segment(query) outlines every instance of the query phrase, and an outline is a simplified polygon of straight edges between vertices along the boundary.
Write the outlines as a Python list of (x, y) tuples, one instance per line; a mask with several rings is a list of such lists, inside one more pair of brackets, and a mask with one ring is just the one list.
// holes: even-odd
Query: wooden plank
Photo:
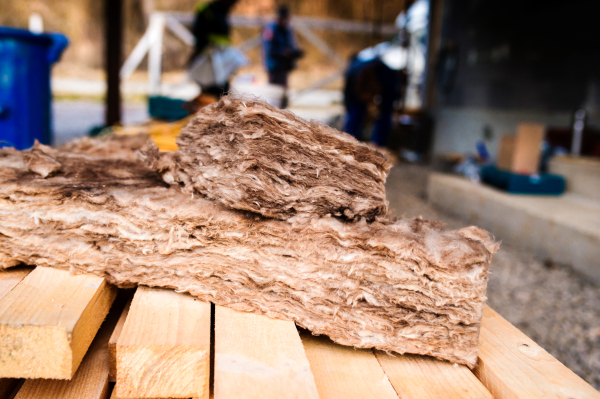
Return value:
[(117, 368), (117, 345), (118, 339), (121, 334), (123, 328), (131, 305), (131, 299), (126, 305), (122, 312), (109, 340), (108, 344), (109, 362), (109, 381), (116, 382)]
[(453, 399), (492, 399), (492, 395), (466, 366), (439, 360), (432, 357), (406, 354), (394, 356), (389, 355), (384, 352), (376, 351), (375, 354), (385, 373), (399, 396), (403, 399), (436, 399), (440, 398)]
[(70, 379), (75, 373), (84, 355), (96, 334), (116, 295), (116, 288), (108, 284), (102, 277), (82, 275), (73, 276), (67, 271), (44, 267), (38, 267), (30, 273), (13, 289), (0, 300), (0, 377)]
[(485, 307), (480, 337), (479, 352), (479, 363), (474, 371), (476, 375), (496, 399), (519, 398), (600, 398), (600, 393), (530, 339), (515, 327), (490, 308)]
[(16, 267), (11, 269), (0, 270), (0, 299), (1, 299), (25, 278), (33, 269), (32, 267)]
[[(111, 394), (110, 399), (121, 399), (123, 398), (119, 398), (116, 393), (116, 389), (112, 391), (112, 396)], [(174, 398), (149, 398), (152, 399), (176, 399)], [(137, 399), (149, 399), (147, 398), (134, 398)], [(127, 398), (130, 399), (132, 398)], [(194, 399), (196, 398), (191, 398)]]
[(313, 336), (309, 331), (302, 331), (301, 336), (304, 347), (313, 372), (321, 399), (350, 399), (367, 398), (398, 399), (397, 395), (372, 351), (367, 349), (357, 349), (336, 344), (325, 336)]
[(120, 336), (117, 342), (117, 373), (116, 393), (118, 398), (137, 398), (190, 397), (207, 398), (209, 393), (210, 355), (211, 305), (186, 294), (179, 294), (171, 290), (150, 288), (139, 286), (136, 292)]
[[(17, 267), (9, 269), (0, 270), (0, 300), (28, 275), (33, 269), (32, 267)], [(0, 399), (7, 399), (19, 383), (20, 379), (0, 378)]]
[(274, 398), (318, 398), (317, 388), (297, 330), (293, 322), (273, 319), (256, 314), (241, 312), (216, 305), (215, 314), (215, 352), (214, 395), (216, 399), (259, 398), (263, 399)]
[(105, 399), (109, 397), (110, 391), (108, 375), (109, 369), (109, 362), (107, 344), (118, 321), (123, 304), (118, 304), (116, 300), (112, 310), (102, 325), (76, 373), (70, 381), (62, 380), (48, 380), (40, 379), (26, 380), (14, 399)]

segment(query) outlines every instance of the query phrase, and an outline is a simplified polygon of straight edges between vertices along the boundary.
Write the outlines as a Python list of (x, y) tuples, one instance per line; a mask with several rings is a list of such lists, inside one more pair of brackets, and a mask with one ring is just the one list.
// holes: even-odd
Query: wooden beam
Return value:
[(44, 267), (38, 267), (30, 273), (13, 289), (0, 300), (0, 377), (70, 379), (75, 373), (83, 357), (106, 315), (116, 295), (116, 288), (108, 284), (102, 277), (81, 275), (73, 276), (68, 271)]
[(444, 0), (430, 0), (430, 12), (428, 32), (428, 39), (426, 61), (425, 82), (425, 86), (423, 90), (423, 105), (425, 109), (431, 109), (435, 107), (436, 103), (437, 81), (439, 57), (442, 40), (443, 12), (444, 8)]
[(346, 61), (329, 46), (329, 45), (302, 23), (295, 24), (295, 30), (299, 33), (332, 61), (337, 64), (338, 67), (342, 68), (346, 67)]
[(117, 345), (118, 339), (121, 334), (123, 328), (131, 305), (131, 300), (127, 302), (121, 314), (109, 340), (108, 345), (109, 367), (109, 381), (116, 382), (117, 368)]
[(182, 24), (178, 20), (172, 16), (167, 15), (165, 18), (165, 26), (177, 37), (186, 44), (192, 48), (195, 44), (196, 40), (193, 34)]
[(26, 380), (14, 399), (108, 399), (110, 392), (108, 375), (109, 369), (109, 363), (107, 345), (113, 331), (118, 321), (123, 304), (118, 304), (119, 300), (116, 300), (112, 310), (100, 329), (72, 380), (68, 381), (39, 379), (35, 380)]
[(159, 398), (172, 397), (190, 397), (207, 398), (209, 392), (211, 308), (209, 303), (203, 302), (189, 295), (177, 293), (171, 290), (150, 288), (139, 286), (135, 294), (124, 325), (117, 343), (117, 360), (116, 395), (120, 398), (155, 397)]
[(17, 267), (9, 269), (0, 270), (0, 300), (9, 292), (21, 282), (33, 269), (32, 267)]
[(479, 363), (474, 371), (476, 375), (496, 399), (519, 398), (600, 398), (600, 393), (511, 324), (490, 308), (485, 307), (480, 335), (479, 354)]
[(165, 25), (165, 15), (162, 13), (152, 13), (151, 20), (149, 27), (151, 45), (148, 54), (148, 66), (149, 88), (149, 95), (157, 95), (160, 91), (162, 64), (162, 54), (163, 40)]
[[(296, 23), (300, 23), (312, 29), (335, 31), (354, 33), (372, 33), (375, 24), (371, 22), (366, 22), (345, 20), (329, 18), (305, 17), (293, 16), (291, 22), (292, 28)], [(230, 22), (233, 27), (256, 28), (262, 28), (267, 23), (275, 20), (276, 15), (247, 16), (238, 14), (230, 16)], [(164, 13), (175, 18), (184, 25), (191, 26), (194, 19), (194, 14), (182, 12), (169, 12)], [(393, 36), (398, 30), (394, 24), (385, 24), (378, 27), (381, 34)]]
[(375, 354), (385, 373), (399, 396), (404, 399), (435, 399), (439, 398), (452, 399), (492, 399), (492, 395), (466, 366), (454, 364), (429, 357), (409, 354), (392, 356), (376, 350)]
[(215, 314), (215, 351), (214, 394), (215, 399), (257, 398), (264, 399), (275, 398), (279, 399), (292, 398), (319, 398), (317, 388), (297, 330), (293, 322), (273, 319), (252, 313), (240, 312), (216, 305)]
[(309, 331), (303, 331), (301, 336), (308, 360), (313, 371), (321, 399), (351, 399), (368, 398), (397, 399), (398, 397), (372, 351), (367, 349), (359, 349), (335, 344), (327, 336), (313, 336)]

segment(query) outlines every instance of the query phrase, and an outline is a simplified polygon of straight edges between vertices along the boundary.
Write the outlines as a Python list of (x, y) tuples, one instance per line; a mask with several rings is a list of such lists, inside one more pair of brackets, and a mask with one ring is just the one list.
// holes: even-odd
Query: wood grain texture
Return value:
[(298, 333), (293, 322), (273, 319), (252, 313), (240, 312), (216, 305), (215, 314), (215, 352), (214, 395), (215, 399), (259, 398), (264, 399), (275, 398), (279, 399), (292, 398), (318, 398), (318, 391)]
[(109, 365), (109, 381), (116, 382), (117, 368), (117, 345), (118, 339), (121, 334), (123, 328), (131, 305), (131, 301), (129, 301), (124, 308), (114, 329), (108, 343)]
[(113, 309), (102, 325), (73, 378), (69, 381), (61, 380), (50, 380), (38, 379), (26, 380), (14, 399), (108, 399), (110, 392), (108, 374), (109, 370), (108, 347), (108, 342), (120, 315), (121, 303), (120, 309)]
[(38, 267), (30, 273), (13, 289), (0, 300), (0, 377), (70, 379), (74, 374), (106, 315), (116, 295), (116, 288), (110, 285), (102, 278), (96, 276), (70, 275), (68, 271), (44, 267)]
[[(114, 389), (111, 394), (110, 399), (122, 399), (118, 397), (116, 393), (116, 389)], [(175, 398), (149, 398), (152, 399), (177, 399)], [(137, 399), (150, 399), (148, 398), (134, 398)], [(195, 398), (189, 398), (192, 399), (197, 399)], [(130, 399), (132, 398), (127, 398)]]
[(172, 397), (187, 398), (192, 397), (207, 398), (209, 393), (211, 308), (210, 304), (186, 294), (179, 294), (171, 290), (150, 288), (139, 286), (134, 297), (122, 331), (117, 342), (117, 360), (116, 395), (120, 398), (159, 398)]
[(592, 387), (530, 339), (515, 327), (490, 308), (485, 307), (480, 336), (479, 353), (479, 362), (474, 372), (496, 399), (519, 398), (563, 398), (567, 399), (600, 398), (600, 393)]
[(321, 399), (354, 399), (365, 398), (398, 399), (397, 395), (372, 351), (367, 349), (357, 349), (336, 344), (324, 336), (313, 336), (309, 331), (302, 331), (301, 336), (304, 347), (313, 372)]
[(1, 299), (25, 278), (33, 269), (32, 267), (16, 267), (11, 269), (0, 270), (0, 299)]
[(375, 354), (378, 361), (399, 396), (403, 399), (436, 399), (440, 398), (451, 399), (492, 399), (492, 395), (466, 366), (439, 360), (431, 357), (407, 354), (403, 355), (390, 356), (384, 352), (376, 351)]

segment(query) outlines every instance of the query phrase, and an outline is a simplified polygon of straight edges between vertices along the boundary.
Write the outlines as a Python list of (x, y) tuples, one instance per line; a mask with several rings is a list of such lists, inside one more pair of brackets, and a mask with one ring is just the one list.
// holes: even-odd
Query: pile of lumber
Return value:
[[(477, 361), (477, 343), (484, 305), (489, 264), (497, 246), (485, 231), (474, 227), (448, 232), (437, 223), (418, 219), (390, 220), (383, 215), (387, 206), (380, 194), (387, 171), (380, 154), (338, 132), (328, 143), (314, 144), (324, 140), (311, 124), (292, 124), (287, 113), (254, 103), (250, 112), (273, 125), (281, 124), (283, 130), (263, 129), (269, 143), (284, 139), (297, 142), (294, 150), (322, 165), (351, 165), (367, 183), (344, 177), (331, 198), (312, 207), (303, 202), (295, 190), (314, 195), (321, 190), (319, 181), (311, 176), (310, 164), (291, 170), (275, 162), (268, 168), (236, 167), (225, 160), (253, 158), (251, 152), (235, 159), (237, 132), (248, 140), (242, 115), (232, 128), (230, 145), (216, 139), (205, 138), (205, 157), (180, 144), (181, 151), (169, 156), (180, 175), (162, 173), (165, 180), (141, 162), (128, 157), (105, 156), (73, 146), (67, 150), (37, 146), (28, 152), (0, 149), (0, 269), (24, 263), (96, 274), (121, 287), (136, 285), (171, 288), (223, 306), (293, 321), (315, 334), (325, 334), (341, 344), (400, 353), (406, 352), (429, 355), (474, 367)], [(241, 100), (228, 99), (204, 109), (196, 119), (202, 121), (206, 114), (228, 126), (233, 108), (239, 112)], [(164, 168), (164, 156), (147, 150), (146, 162), (163, 172), (176, 170)], [(248, 178), (259, 182), (250, 196), (239, 184), (226, 192), (227, 184)], [(341, 178), (342, 166), (322, 179), (333, 182)], [(255, 213), (249, 204), (252, 198), (262, 198)], [(296, 128), (306, 134), (287, 137), (287, 132)], [(194, 120), (187, 135), (199, 134)], [(352, 192), (362, 199), (353, 203)]]
[(102, 278), (95, 276), (70, 275), (68, 271), (44, 267), (13, 268), (0, 272), (0, 399), (82, 399), (166, 398), (225, 399), (252, 398), (268, 399), (299, 398), (452, 398), (600, 398), (599, 393), (492, 310), (485, 308), (480, 338), (478, 366), (473, 370), (429, 357), (412, 355), (392, 356), (379, 351), (359, 350), (334, 344), (324, 336), (316, 337), (305, 330), (298, 330), (293, 322), (273, 319), (206, 303), (189, 295), (158, 288), (139, 287), (135, 290), (116, 290)]

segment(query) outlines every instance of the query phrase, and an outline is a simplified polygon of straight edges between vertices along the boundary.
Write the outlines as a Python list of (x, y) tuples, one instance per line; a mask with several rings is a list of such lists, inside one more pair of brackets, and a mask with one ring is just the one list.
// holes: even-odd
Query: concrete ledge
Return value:
[(593, 200), (600, 201), (600, 160), (593, 158), (566, 156), (552, 158), (549, 164), (549, 172), (561, 175), (567, 180), (567, 191), (576, 194), (588, 197)]
[(572, 194), (556, 197), (513, 195), (485, 186), (473, 183), (461, 177), (434, 173), (430, 175), (428, 186), (428, 198), (432, 204), (448, 213), (462, 218), (491, 232), (499, 239), (532, 251), (544, 258), (571, 265), (577, 270), (593, 279), (596, 283), (600, 285), (600, 202)]

